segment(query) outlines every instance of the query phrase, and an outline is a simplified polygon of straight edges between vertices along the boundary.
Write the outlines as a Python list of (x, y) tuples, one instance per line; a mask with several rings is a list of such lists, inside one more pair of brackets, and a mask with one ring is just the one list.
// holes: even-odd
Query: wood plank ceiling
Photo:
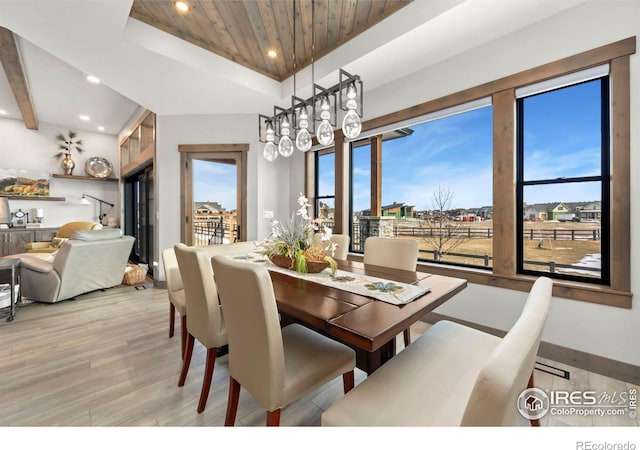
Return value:
[[(156, 0), (134, 0), (130, 16), (157, 28), (279, 81), (286, 79), (294, 73), (294, 13), (294, 0), (184, 0), (190, 10), (184, 13), (177, 10), (174, 1)], [(325, 55), (413, 1), (412, 0), (312, 0), (299, 0), (295, 0), (295, 30), (296, 38), (295, 45), (295, 71), (299, 70)], [(269, 50), (275, 50), (278, 56), (272, 59), (266, 55)], [(315, 44), (312, 35), (312, 17), (315, 28)]]

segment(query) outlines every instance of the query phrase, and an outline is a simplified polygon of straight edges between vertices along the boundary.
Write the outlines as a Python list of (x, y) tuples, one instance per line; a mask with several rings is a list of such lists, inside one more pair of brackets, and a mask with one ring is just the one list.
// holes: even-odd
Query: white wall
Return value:
[[(514, 73), (619, 40), (640, 34), (640, 2), (592, 1), (576, 7), (495, 41), (398, 80), (365, 94), (365, 118), (372, 118), (485, 83)], [(554, 298), (549, 318), (543, 334), (544, 341), (640, 366), (640, 309), (637, 297), (631, 310)], [(470, 284), (467, 289), (435, 311), (440, 313), (500, 329), (507, 330), (518, 316), (526, 297), (526, 293)], [(640, 173), (640, 127), (636, 126), (640, 116), (640, 55), (631, 56), (631, 174)], [(640, 266), (640, 228), (632, 225), (631, 248), (632, 293), (640, 289), (638, 270)], [(640, 223), (640, 180), (632, 175), (631, 188), (631, 224)], [(293, 180), (292, 192), (302, 186), (302, 180)], [(364, 80), (366, 85), (366, 73), (360, 73)]]
[[(98, 221), (99, 203), (90, 199), (91, 206), (78, 205), (82, 192), (115, 204), (108, 217), (118, 217), (119, 206), (118, 193), (118, 183), (113, 182), (73, 180), (50, 178), (50, 197), (66, 197), (65, 202), (30, 200), (9, 200), (11, 211), (19, 209), (29, 213), (30, 221), (35, 217), (35, 208), (42, 208), (44, 212), (43, 226), (56, 227), (70, 221)], [(55, 136), (60, 133), (66, 134), (69, 130), (63, 127), (40, 122), (38, 130), (28, 130), (21, 120), (0, 119), (0, 166), (4, 169), (26, 169), (46, 171), (50, 174), (64, 174), (58, 160), (52, 157), (59, 151)], [(84, 163), (90, 157), (97, 156), (104, 157), (112, 163), (114, 171), (111, 177), (118, 177), (118, 146), (116, 136), (78, 130), (78, 136), (83, 142), (84, 153), (73, 152), (72, 157), (76, 163), (73, 175), (87, 175), (84, 169)], [(105, 211), (110, 208), (106, 206)]]
[[(162, 250), (180, 242), (180, 158), (177, 147), (182, 144), (225, 144), (240, 143), (249, 144), (247, 172), (248, 176), (247, 197), (247, 240), (261, 240), (270, 234), (271, 228), (268, 220), (262, 219), (262, 211), (269, 210), (274, 212), (275, 217), (287, 216), (289, 212), (287, 199), (289, 198), (289, 161), (281, 158), (272, 163), (267, 162), (262, 155), (263, 144), (257, 142), (257, 115), (192, 115), (188, 116), (157, 116), (156, 167), (156, 193), (159, 203), (157, 214), (158, 234), (156, 254), (160, 258)], [(157, 278), (161, 280), (166, 279), (160, 263), (160, 270)]]

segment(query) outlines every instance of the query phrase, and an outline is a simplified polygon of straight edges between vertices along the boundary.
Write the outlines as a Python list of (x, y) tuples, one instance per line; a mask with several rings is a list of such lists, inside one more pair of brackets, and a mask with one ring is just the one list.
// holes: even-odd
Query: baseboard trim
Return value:
[[(640, 386), (640, 366), (636, 366), (631, 364), (595, 355), (543, 341), (541, 342), (538, 354), (541, 357), (546, 358), (578, 368), (630, 383)], [(427, 323), (433, 324), (441, 320), (446, 320), (470, 327), (502, 338), (507, 333), (504, 331), (471, 322), (436, 313), (432, 312), (420, 319)]]

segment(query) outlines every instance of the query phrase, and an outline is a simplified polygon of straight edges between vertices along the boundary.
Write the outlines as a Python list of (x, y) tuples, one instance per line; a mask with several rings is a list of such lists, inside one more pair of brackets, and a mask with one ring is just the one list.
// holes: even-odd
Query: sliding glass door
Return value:
[(149, 265), (149, 274), (153, 276), (154, 247), (153, 243), (154, 229), (154, 207), (153, 190), (154, 178), (153, 166), (149, 166), (125, 179), (124, 192), (124, 233), (136, 238), (130, 258), (134, 262)]

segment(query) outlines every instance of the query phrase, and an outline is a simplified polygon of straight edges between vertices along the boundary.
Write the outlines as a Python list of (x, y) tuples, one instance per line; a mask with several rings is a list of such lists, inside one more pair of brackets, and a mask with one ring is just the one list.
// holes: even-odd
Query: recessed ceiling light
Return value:
[(96, 128), (100, 131), (105, 131), (105, 128), (103, 126), (99, 126)]
[(0, 115), (6, 115), (8, 114), (7, 111), (3, 110), (0, 109)]
[(97, 77), (93, 75), (88, 75), (87, 78), (88, 81), (95, 84), (99, 84), (100, 83), (100, 79)]
[(177, 9), (182, 12), (188, 12), (190, 8), (188, 4), (186, 2), (182, 1), (176, 1), (174, 4), (176, 8)]
[(278, 55), (276, 50), (271, 49), (267, 51), (267, 55), (271, 58), (275, 58)]
[(90, 119), (90, 117), (86, 115), (79, 115), (79, 118), (84, 121), (89, 121)]

